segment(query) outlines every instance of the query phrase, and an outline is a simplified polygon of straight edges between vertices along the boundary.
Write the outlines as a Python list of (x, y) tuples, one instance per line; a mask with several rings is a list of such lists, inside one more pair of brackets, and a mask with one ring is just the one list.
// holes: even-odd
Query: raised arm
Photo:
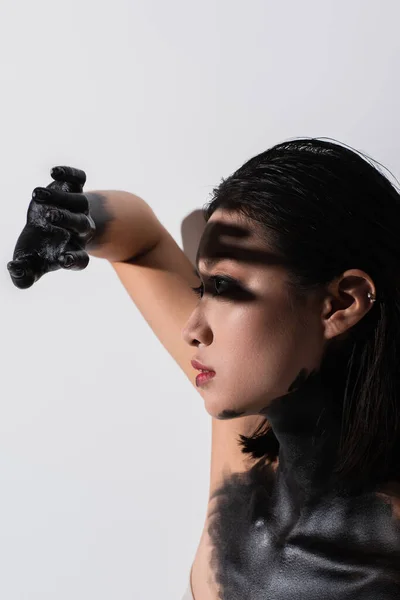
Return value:
[(105, 191), (89, 191), (84, 193), (89, 203), (89, 210), (96, 226), (96, 233), (86, 247), (87, 252), (93, 256), (106, 259), (111, 262), (121, 262), (137, 258), (151, 250), (160, 240), (163, 228), (150, 206), (141, 197), (126, 191), (109, 190)]
[(113, 261), (126, 260), (146, 253), (157, 244), (162, 229), (161, 225), (151, 209), (141, 198), (128, 192), (121, 191), (83, 192), (86, 176), (84, 171), (71, 167), (59, 166), (52, 169), (51, 174), (54, 180), (46, 187), (37, 187), (33, 190), (26, 217), (26, 223), (16, 242), (12, 259), (7, 265), (12, 280), (16, 287), (23, 289), (29, 288), (45, 274), (59, 269), (80, 270), (86, 268), (89, 262), (89, 254)]
[[(57, 268), (85, 268), (89, 262), (87, 254), (108, 260), (133, 301), (155, 334), (183, 371), (197, 391), (195, 380), (197, 373), (190, 364), (195, 351), (182, 339), (182, 331), (198, 300), (190, 288), (199, 285), (192, 263), (158, 219), (149, 205), (140, 197), (129, 192), (114, 190), (81, 192), (86, 177), (83, 171), (61, 167), (62, 171), (53, 170), (52, 175), (58, 177), (57, 186), (36, 189), (28, 210), (27, 223), (17, 242), (13, 259), (8, 265), (11, 277), (18, 287), (29, 287), (42, 275)], [(224, 469), (236, 471), (246, 469), (246, 460), (237, 443), (238, 434), (249, 434), (260, 421), (260, 417), (251, 416), (225, 421), (212, 419), (212, 447), (210, 493), (217, 486)], [(70, 255), (70, 261), (65, 260), (66, 253)]]

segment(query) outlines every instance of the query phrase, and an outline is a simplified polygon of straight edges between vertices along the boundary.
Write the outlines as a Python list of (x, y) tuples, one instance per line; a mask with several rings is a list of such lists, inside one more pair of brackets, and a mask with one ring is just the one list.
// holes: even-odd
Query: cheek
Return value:
[(215, 379), (214, 394), (210, 394), (206, 408), (214, 416), (224, 410), (234, 410), (238, 412), (257, 413), (271, 400), (286, 392), (302, 367), (312, 367), (315, 357), (315, 350), (313, 340), (317, 334), (313, 325), (309, 323), (305, 324), (294, 317), (292, 311), (282, 306), (268, 312), (264, 309), (246, 308), (234, 311), (220, 320), (219, 335), (214, 340), (218, 354), (219, 380)]
[(241, 360), (248, 366), (243, 374), (243, 383), (250, 389), (261, 392), (281, 393), (283, 388), (291, 378), (291, 373), (295, 370), (296, 356), (295, 352), (297, 335), (293, 322), (287, 319), (284, 314), (276, 311), (273, 316), (261, 314), (245, 327), (242, 331), (242, 335), (246, 342), (240, 349)]
[(233, 356), (241, 356), (249, 365), (253, 362), (257, 363), (265, 355), (269, 360), (273, 357), (280, 360), (287, 354), (287, 348), (291, 345), (296, 327), (293, 319), (281, 309), (272, 309), (267, 311), (263, 308), (254, 308), (250, 310), (244, 309), (226, 319), (224, 323), (228, 333), (227, 340)]

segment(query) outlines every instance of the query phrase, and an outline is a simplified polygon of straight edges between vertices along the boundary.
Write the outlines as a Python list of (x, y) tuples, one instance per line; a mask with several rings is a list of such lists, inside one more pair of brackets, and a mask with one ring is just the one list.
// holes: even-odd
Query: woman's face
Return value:
[(201, 296), (183, 331), (184, 340), (193, 347), (193, 358), (215, 371), (216, 375), (199, 388), (208, 413), (217, 419), (243, 415), (258, 414), (276, 398), (286, 393), (302, 369), (310, 371), (320, 364), (324, 347), (321, 313), (321, 298), (312, 292), (303, 302), (294, 300), (287, 283), (286, 271), (261, 238), (256, 224), (246, 221), (240, 214), (219, 209), (209, 219), (200, 242), (196, 261), (201, 280)]

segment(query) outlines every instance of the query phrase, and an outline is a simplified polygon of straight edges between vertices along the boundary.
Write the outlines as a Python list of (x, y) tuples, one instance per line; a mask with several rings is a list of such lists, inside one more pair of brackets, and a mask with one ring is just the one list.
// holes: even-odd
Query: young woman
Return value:
[(197, 279), (191, 263), (143, 200), (125, 192), (82, 192), (85, 173), (71, 168), (56, 168), (51, 174), (56, 181), (47, 188), (35, 188), (26, 223), (8, 268), (17, 287), (27, 287), (48, 271), (58, 268), (85, 268), (90, 254), (108, 259), (146, 320), (202, 396), (206, 409), (212, 417), (212, 454), (209, 511), (191, 572), (191, 584), (184, 598), (199, 600), (334, 600), (392, 600), (400, 598), (400, 239), (400, 194), (380, 170), (358, 153), (342, 145), (319, 139), (297, 139), (279, 144), (248, 161), (214, 190), (212, 199), (203, 211), (207, 223), (196, 256)]

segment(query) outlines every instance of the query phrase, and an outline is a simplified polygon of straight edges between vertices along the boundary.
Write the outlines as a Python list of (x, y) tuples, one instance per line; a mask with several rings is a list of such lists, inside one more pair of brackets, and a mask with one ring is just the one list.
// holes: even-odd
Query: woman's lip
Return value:
[(202, 364), (196, 360), (192, 359), (191, 363), (194, 369), (199, 370), (209, 371), (215, 373), (215, 371), (210, 367), (206, 366)]
[(216, 373), (212, 371), (208, 372), (203, 372), (198, 374), (196, 378), (196, 386), (199, 387), (201, 386), (211, 379), (216, 375)]

